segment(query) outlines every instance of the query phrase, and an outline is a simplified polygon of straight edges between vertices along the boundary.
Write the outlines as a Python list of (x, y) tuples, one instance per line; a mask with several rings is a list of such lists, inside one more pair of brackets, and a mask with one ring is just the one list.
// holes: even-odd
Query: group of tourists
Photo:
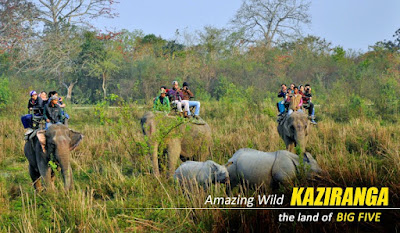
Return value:
[(281, 88), (278, 93), (278, 97), (282, 97), (284, 99), (277, 103), (279, 114), (278, 116), (283, 116), (286, 112), (287, 117), (295, 111), (299, 111), (303, 112), (303, 109), (308, 109), (308, 114), (312, 124), (316, 124), (315, 119), (315, 115), (314, 104), (312, 103), (312, 99), (311, 88), (310, 84), (296, 86), (293, 82), (288, 89), (286, 84), (281, 84)]
[[(24, 127), (28, 129), (27, 134), (33, 132), (32, 116), (41, 117), (45, 120), (45, 129), (48, 129), (49, 126), (53, 124), (61, 124), (69, 119), (68, 114), (63, 110), (66, 105), (56, 91), (50, 91), (48, 96), (44, 90), (39, 94), (35, 91), (31, 91), (28, 103), (29, 114), (22, 117), (21, 119)], [(177, 81), (173, 81), (171, 90), (164, 86), (160, 87), (159, 95), (154, 99), (153, 106), (153, 111), (160, 111), (170, 113), (172, 109), (175, 109), (181, 117), (200, 119), (200, 102), (191, 100), (194, 96), (187, 82), (184, 82), (181, 89)], [(296, 86), (293, 82), (288, 89), (286, 84), (282, 84), (278, 94), (283, 100), (277, 103), (277, 107), (279, 112), (279, 116), (287, 115), (288, 116), (295, 111), (299, 111), (303, 112), (303, 109), (308, 109), (308, 114), (310, 119), (313, 124), (316, 124), (315, 119), (315, 114), (314, 105), (312, 102), (311, 86), (309, 84)], [(189, 109), (194, 106), (194, 115)]]
[[(175, 106), (177, 111), (181, 117), (189, 118), (193, 117), (196, 119), (200, 119), (199, 115), (200, 113), (200, 101), (193, 101), (189, 99), (194, 98), (193, 92), (189, 89), (189, 86), (187, 82), (185, 82), (183, 84), (181, 89), (177, 81), (172, 81), (172, 88), (168, 89), (164, 86), (160, 86), (160, 94), (154, 99), (153, 108), (156, 111), (161, 111), (169, 113), (171, 110), (171, 105)], [(190, 110), (191, 107), (195, 107), (194, 117)]]
[(28, 102), (28, 114), (22, 117), (21, 119), (24, 126), (27, 130), (26, 134), (30, 134), (33, 130), (33, 121), (32, 123), (34, 117), (43, 118), (45, 122), (45, 130), (53, 124), (61, 124), (69, 119), (69, 115), (63, 110), (66, 106), (61, 97), (59, 97), (57, 91), (52, 91), (47, 94), (44, 90), (39, 94), (34, 90), (30, 92), (30, 98)]

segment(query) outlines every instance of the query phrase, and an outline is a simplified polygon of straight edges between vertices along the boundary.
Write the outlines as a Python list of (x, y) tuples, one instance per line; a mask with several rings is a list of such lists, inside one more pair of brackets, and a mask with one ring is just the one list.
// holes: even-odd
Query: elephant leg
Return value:
[(37, 191), (41, 191), (42, 189), (41, 183), (40, 174), (35, 168), (30, 165), (29, 166), (29, 171), (34, 187)]
[(154, 143), (151, 149), (151, 146), (150, 148), (152, 151), (152, 160), (153, 168), (153, 172), (155, 176), (159, 176), (160, 175), (158, 161), (158, 143)]
[(180, 139), (176, 138), (174, 139), (172, 139), (168, 144), (168, 171), (167, 178), (172, 177), (175, 171), (177, 162), (180, 157), (181, 152), (182, 150), (181, 143)]
[(47, 188), (51, 189), (52, 191), (54, 188), (54, 183), (52, 181), (52, 171), (50, 167), (49, 168), (45, 162), (41, 162), (39, 165), (39, 171), (42, 177)]

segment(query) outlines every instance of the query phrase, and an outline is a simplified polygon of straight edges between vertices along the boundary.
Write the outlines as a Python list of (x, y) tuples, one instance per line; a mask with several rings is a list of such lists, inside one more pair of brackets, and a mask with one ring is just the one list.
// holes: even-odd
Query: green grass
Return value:
[[(99, 123), (100, 119), (91, 109), (69, 110), (71, 115), (70, 128), (83, 133), (85, 137), (80, 145), (71, 154), (74, 179), (74, 189), (67, 194), (63, 190), (62, 176), (57, 174), (56, 191), (35, 193), (28, 172), (28, 163), (23, 153), (23, 128), (17, 116), (23, 111), (17, 107), (13, 110), (2, 112), (0, 116), (0, 140), (1, 144), (0, 159), (0, 232), (22, 232), (96, 232), (147, 231), (188, 232), (231, 231), (235, 229), (242, 232), (255, 231), (264, 225), (264, 230), (296, 231), (305, 232), (310, 229), (307, 224), (282, 224), (283, 228), (278, 226), (277, 217), (280, 211), (226, 210), (199, 210), (143, 209), (150, 208), (203, 207), (208, 194), (215, 196), (225, 195), (225, 185), (217, 185), (206, 191), (194, 186), (192, 192), (185, 194), (173, 180), (168, 180), (163, 176), (159, 179), (153, 176), (150, 158), (144, 151), (145, 142), (140, 130), (139, 119), (147, 109), (137, 105), (128, 105), (118, 109), (104, 109), (104, 124)], [(316, 159), (325, 173), (318, 181), (313, 180), (304, 185), (341, 186), (390, 186), (392, 204), (398, 203), (399, 199), (394, 195), (400, 191), (400, 163), (399, 152), (400, 126), (393, 124), (382, 124), (377, 120), (353, 119), (344, 123), (339, 123), (325, 115), (323, 120), (310, 130), (309, 143), (306, 148)], [(270, 102), (248, 108), (247, 103), (238, 103), (232, 106), (227, 106), (220, 102), (204, 102), (202, 106), (202, 115), (212, 128), (214, 144), (213, 151), (213, 160), (219, 163), (224, 163), (240, 148), (249, 147), (265, 151), (274, 151), (285, 148), (277, 132), (273, 106)], [(357, 225), (332, 223), (311, 227), (315, 231), (322, 229), (360, 229)], [(234, 189), (234, 195), (240, 192), (244, 195), (254, 195), (251, 191)]]

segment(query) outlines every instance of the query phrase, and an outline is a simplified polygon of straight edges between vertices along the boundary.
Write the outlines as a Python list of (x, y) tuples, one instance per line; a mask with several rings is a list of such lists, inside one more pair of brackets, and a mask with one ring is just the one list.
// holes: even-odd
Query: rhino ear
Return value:
[(212, 163), (211, 166), (211, 171), (214, 173), (218, 171), (218, 166), (214, 163)]
[(39, 141), (41, 146), (44, 153), (46, 153), (46, 137), (45, 135), (46, 131), (44, 130), (39, 130), (41, 131), (37, 131), (36, 135)]
[(83, 139), (83, 135), (79, 133), (72, 130), (69, 131), (69, 136), (71, 140), (69, 149), (72, 150), (76, 148), (79, 144), (82, 139)]
[(305, 151), (303, 161), (307, 162), (308, 164), (310, 161), (310, 155), (312, 157), (310, 153), (306, 152)]

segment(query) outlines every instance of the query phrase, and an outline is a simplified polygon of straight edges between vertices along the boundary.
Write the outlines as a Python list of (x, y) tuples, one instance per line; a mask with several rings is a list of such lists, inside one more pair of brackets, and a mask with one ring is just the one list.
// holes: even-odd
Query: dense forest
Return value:
[[(7, 85), (14, 85), (25, 90), (57, 90), (71, 102), (77, 104), (94, 104), (104, 100), (113, 100), (112, 105), (122, 101), (137, 101), (142, 104), (152, 99), (158, 92), (161, 85), (169, 86), (173, 80), (185, 81), (189, 83), (198, 100), (212, 100), (231, 99), (235, 101), (252, 101), (261, 102), (275, 97), (281, 83), (312, 84), (315, 97), (314, 101), (318, 104), (329, 104), (334, 103), (340, 106), (347, 105), (351, 111), (345, 114), (356, 115), (360, 112), (365, 112), (367, 117), (378, 113), (385, 118), (391, 119), (391, 115), (398, 112), (398, 107), (400, 60), (400, 29), (395, 34), (393, 40), (377, 41), (367, 52), (347, 51), (319, 37), (301, 34), (301, 26), (312, 23), (308, 11), (310, 2), (283, 1), (294, 15), (285, 14), (288, 8), (264, 8), (260, 0), (245, 1), (226, 28), (218, 28), (206, 25), (203, 30), (192, 33), (177, 31), (174, 40), (168, 40), (153, 34), (145, 34), (140, 30), (131, 31), (125, 30), (110, 32), (102, 32), (91, 25), (89, 19), (100, 17), (115, 17), (113, 1), (77, 1), (83, 4), (73, 6), (77, 2), (61, 1), (41, 1), (37, 2), (25, 0), (11, 1), (2, 0), (0, 4), (0, 20), (2, 27), (0, 34), (1, 45), (0, 51), (2, 86), (0, 95), (1, 107), (11, 96), (4, 92)], [(257, 13), (267, 10), (274, 10), (275, 14), (269, 18), (257, 18)], [(72, 5), (67, 7), (59, 3), (66, 3)]]

